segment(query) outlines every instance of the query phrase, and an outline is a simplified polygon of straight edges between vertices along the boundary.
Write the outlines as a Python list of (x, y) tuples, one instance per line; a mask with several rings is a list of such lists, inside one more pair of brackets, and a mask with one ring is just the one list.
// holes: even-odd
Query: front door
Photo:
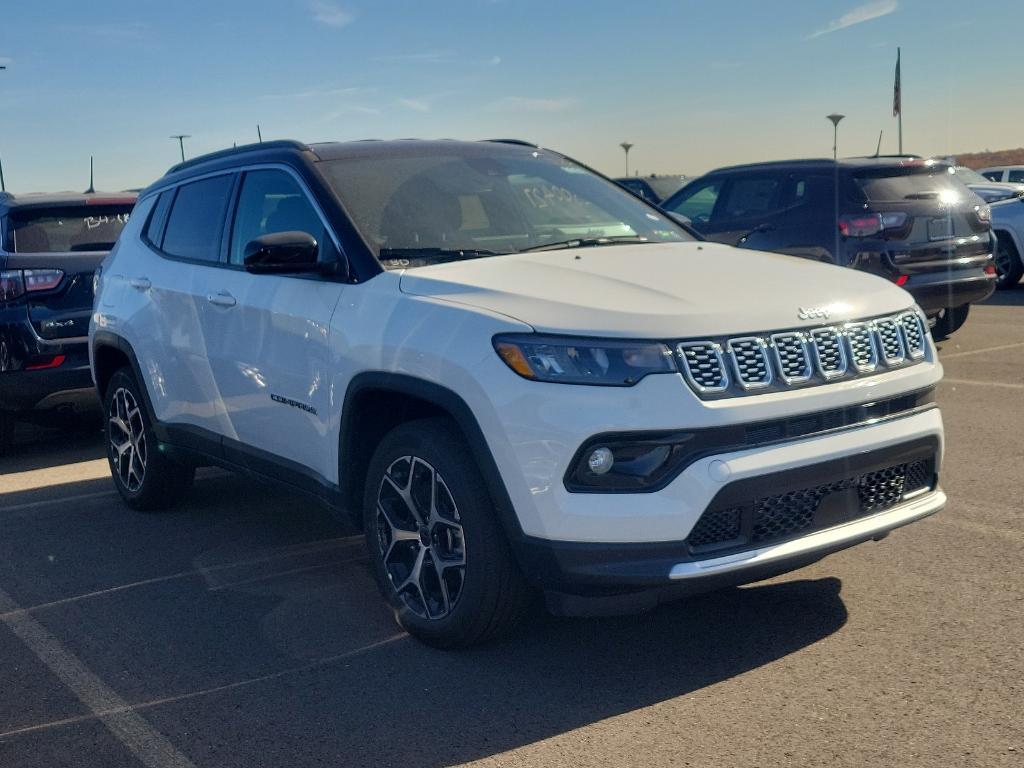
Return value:
[(346, 284), (320, 276), (255, 275), (244, 271), (244, 246), (261, 235), (297, 230), (312, 235), (318, 243), (321, 261), (337, 260), (338, 253), (322, 217), (299, 180), (288, 170), (274, 168), (248, 171), (243, 177), (228, 242), (227, 263), (210, 286), (202, 318), (212, 372), (227, 415), (224, 455), (257, 470), (273, 473), (275, 466), (295, 470), (314, 480), (336, 481), (336, 446), (328, 445), (332, 413), (340, 395), (331, 393), (330, 320)]

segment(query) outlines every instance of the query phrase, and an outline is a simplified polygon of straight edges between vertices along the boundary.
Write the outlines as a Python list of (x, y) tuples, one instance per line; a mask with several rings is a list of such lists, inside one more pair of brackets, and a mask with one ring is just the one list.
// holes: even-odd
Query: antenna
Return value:
[(876, 147), (876, 152), (874, 156), (876, 158), (880, 156), (880, 149), (882, 141), (883, 131), (884, 130), (880, 130), (880, 132), (877, 146)]
[(0, 192), (5, 192), (6, 190), (4, 179), (3, 171), (2, 160), (0, 160)]
[(259, 143), (262, 143), (262, 138), (261, 129), (259, 124), (256, 125), (257, 129), (258, 139)]
[(88, 188), (85, 192), (85, 194), (90, 194), (95, 193), (94, 182), (94, 159), (92, 155), (90, 157), (90, 179)]

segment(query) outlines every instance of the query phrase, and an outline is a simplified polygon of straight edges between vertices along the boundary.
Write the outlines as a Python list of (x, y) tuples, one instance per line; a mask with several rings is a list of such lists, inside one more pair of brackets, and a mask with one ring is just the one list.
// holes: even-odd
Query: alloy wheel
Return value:
[(466, 544), (460, 515), (448, 487), (443, 478), (432, 465), (417, 456), (407, 456), (398, 459), (389, 466), (380, 483), (376, 507), (376, 525), (377, 541), (387, 575), (398, 595), (407, 607), (420, 617), (431, 620), (442, 619), (451, 613), (463, 591), (466, 568)]
[(127, 388), (118, 388), (112, 397), (109, 417), (109, 437), (114, 467), (121, 482), (128, 491), (133, 493), (139, 490), (144, 482), (147, 458), (147, 444), (141, 410), (133, 394)]

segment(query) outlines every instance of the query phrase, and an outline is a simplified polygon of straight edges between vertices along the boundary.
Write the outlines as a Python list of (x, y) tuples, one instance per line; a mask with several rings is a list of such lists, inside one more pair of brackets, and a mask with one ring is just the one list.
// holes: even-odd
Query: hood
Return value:
[(401, 277), (402, 292), (470, 305), (509, 316), (534, 327), (537, 331), (628, 338), (676, 338), (733, 334), (820, 325), (900, 311), (913, 305), (912, 296), (894, 284), (866, 273), (792, 257), (703, 242), (606, 246), (517, 254), (436, 265), (407, 271)]

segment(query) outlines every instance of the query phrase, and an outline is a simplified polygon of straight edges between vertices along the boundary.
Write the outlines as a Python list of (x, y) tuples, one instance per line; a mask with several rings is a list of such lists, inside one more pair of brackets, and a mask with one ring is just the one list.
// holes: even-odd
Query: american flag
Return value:
[(893, 99), (893, 117), (897, 116), (901, 114), (901, 84), (900, 61), (900, 49), (898, 48), (897, 60), (896, 64)]

